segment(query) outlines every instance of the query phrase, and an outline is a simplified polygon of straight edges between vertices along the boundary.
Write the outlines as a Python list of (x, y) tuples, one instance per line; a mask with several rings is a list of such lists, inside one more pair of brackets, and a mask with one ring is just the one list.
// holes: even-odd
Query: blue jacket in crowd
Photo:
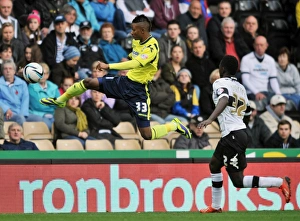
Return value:
[(5, 140), (2, 146), (3, 150), (14, 150), (12, 151), (21, 150), (39, 150), (36, 145), (36, 144), (30, 141), (27, 141), (23, 139), (21, 139), (20, 143), (16, 144), (10, 142)]
[(20, 79), (20, 78), (15, 76), (14, 78), (15, 78), (13, 85), (7, 85), (4, 76), (0, 77), (0, 105), (3, 110), (5, 114), (9, 108), (14, 114), (25, 116), (28, 116), (29, 112), (29, 98), (28, 87), (24, 80)]
[(48, 97), (59, 97), (60, 95), (58, 88), (58, 86), (50, 81), (46, 81), (47, 83), (47, 89), (45, 90), (42, 89), (39, 83), (31, 84), (28, 85), (28, 87), (30, 98), (30, 103), (29, 110), (30, 114), (32, 114), (37, 115), (42, 117), (46, 114), (50, 114), (54, 115), (55, 107), (48, 106), (42, 105), (39, 101), (40, 99)]

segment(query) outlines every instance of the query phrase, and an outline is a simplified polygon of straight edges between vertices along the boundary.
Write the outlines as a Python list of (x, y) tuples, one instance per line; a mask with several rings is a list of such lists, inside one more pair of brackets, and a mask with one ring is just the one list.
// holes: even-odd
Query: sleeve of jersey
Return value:
[(144, 66), (154, 60), (158, 56), (158, 52), (157, 47), (156, 45), (148, 45), (139, 55), (134, 58), (136, 60), (143, 66)]
[(215, 95), (217, 96), (218, 100), (222, 97), (226, 96), (227, 97), (229, 98), (229, 93), (227, 88), (219, 81), (215, 81), (213, 85), (213, 90)]
[(127, 70), (139, 67), (140, 65), (140, 63), (138, 61), (134, 60), (130, 60), (128, 61), (117, 63), (109, 64), (109, 69), (120, 70)]

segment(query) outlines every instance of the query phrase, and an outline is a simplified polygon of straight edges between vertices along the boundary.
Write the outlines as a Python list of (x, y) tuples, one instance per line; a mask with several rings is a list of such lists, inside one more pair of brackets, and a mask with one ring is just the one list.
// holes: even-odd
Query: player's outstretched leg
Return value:
[(191, 139), (192, 135), (189, 129), (183, 124), (182, 123), (178, 118), (175, 118), (171, 121), (177, 125), (176, 133), (177, 132), (185, 136), (189, 139)]
[[(79, 81), (81, 82), (77, 82), (67, 89), (66, 92), (59, 97), (57, 98), (42, 98), (40, 101), (41, 104), (48, 106), (52, 106), (63, 107), (66, 105), (66, 101), (71, 98), (75, 96), (80, 95), (86, 91), (87, 89), (84, 84), (84, 80)], [(97, 85), (98, 84), (98, 80), (97, 79), (93, 81), (95, 81)], [(86, 81), (88, 81), (87, 79)]]
[(209, 207), (200, 210), (200, 213), (221, 213), (222, 211), (222, 209), (221, 208), (217, 209), (215, 209), (211, 206), (207, 206)]
[(282, 185), (279, 188), (281, 189), (286, 201), (286, 203), (289, 203), (290, 201), (291, 195), (291, 191), (290, 184), (291, 182), (289, 177), (283, 177), (283, 179), (282, 177), (283, 181)]

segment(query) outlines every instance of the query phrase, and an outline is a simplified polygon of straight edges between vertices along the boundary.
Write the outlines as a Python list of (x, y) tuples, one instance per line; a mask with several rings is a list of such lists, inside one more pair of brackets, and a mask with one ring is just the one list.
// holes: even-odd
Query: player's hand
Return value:
[(256, 94), (255, 97), (256, 100), (262, 100), (267, 97), (264, 95), (264, 94), (259, 92), (259, 93)]
[(209, 119), (206, 120), (202, 122), (197, 125), (197, 128), (204, 128), (208, 125), (212, 123), (213, 122)]
[(104, 69), (105, 70), (109, 69), (109, 65), (103, 62), (99, 61), (98, 62), (98, 63), (96, 67), (97, 69), (101, 71), (102, 70)]

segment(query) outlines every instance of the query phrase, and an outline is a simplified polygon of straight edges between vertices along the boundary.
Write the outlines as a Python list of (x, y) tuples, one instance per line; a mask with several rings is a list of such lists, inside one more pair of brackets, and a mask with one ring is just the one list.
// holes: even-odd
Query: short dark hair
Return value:
[(4, 43), (0, 45), (0, 53), (4, 51), (6, 51), (10, 48), (12, 51), (13, 49), (11, 44), (6, 44)]
[(283, 120), (279, 121), (279, 122), (277, 126), (277, 128), (278, 130), (280, 126), (283, 125), (289, 125), (290, 131), (292, 128), (292, 127), (291, 123), (287, 120)]
[(148, 17), (147, 17), (143, 14), (137, 16), (133, 19), (132, 23), (137, 23), (146, 22), (148, 27), (148, 30), (150, 33), (151, 29), (151, 22)]
[(236, 74), (238, 67), (238, 61), (234, 56), (230, 55), (225, 55), (221, 61), (220, 63), (220, 67), (223, 67), (225, 72), (230, 75), (234, 76)]
[(176, 20), (170, 20), (167, 24), (167, 28), (171, 25), (175, 24), (178, 25), (179, 29), (180, 27), (180, 25), (178, 21)]
[(291, 55), (290, 50), (286, 47), (282, 47), (281, 49), (280, 47), (279, 54), (280, 55), (287, 54), (288, 58), (289, 61), (290, 59), (290, 53)]

